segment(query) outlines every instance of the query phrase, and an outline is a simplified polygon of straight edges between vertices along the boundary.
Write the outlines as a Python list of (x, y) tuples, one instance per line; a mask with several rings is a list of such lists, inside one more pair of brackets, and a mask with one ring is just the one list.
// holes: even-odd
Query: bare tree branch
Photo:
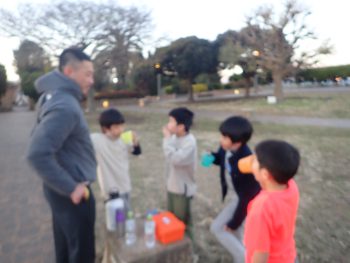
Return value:
[(326, 53), (331, 50), (326, 47), (313, 52), (303, 53), (297, 58), (295, 50), (299, 47), (299, 43), (306, 39), (315, 39), (314, 33), (308, 29), (306, 22), (306, 18), (312, 13), (298, 4), (296, 0), (286, 0), (284, 10), (279, 17), (276, 17), (271, 7), (262, 7), (250, 16), (247, 17), (246, 26), (241, 32), (249, 46), (260, 51), (260, 62), (263, 67), (272, 72), (275, 83), (275, 94), (280, 100), (283, 96), (282, 87), (282, 82), (283, 77), (294, 72), (298, 67), (308, 65), (311, 61), (315, 61), (320, 52)]

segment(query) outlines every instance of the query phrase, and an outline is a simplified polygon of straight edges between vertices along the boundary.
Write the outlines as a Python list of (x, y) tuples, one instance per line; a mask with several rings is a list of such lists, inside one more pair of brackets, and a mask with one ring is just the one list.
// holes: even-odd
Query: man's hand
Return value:
[(164, 138), (168, 138), (172, 135), (171, 134), (168, 128), (166, 127), (168, 126), (164, 126), (163, 129), (163, 134)]
[(86, 183), (79, 183), (71, 194), (70, 197), (73, 203), (77, 205), (78, 204), (88, 195), (86, 194), (88, 190), (86, 186)]
[(226, 225), (224, 227), (225, 231), (230, 232), (228, 233), (234, 234), (234, 230), (230, 228)]

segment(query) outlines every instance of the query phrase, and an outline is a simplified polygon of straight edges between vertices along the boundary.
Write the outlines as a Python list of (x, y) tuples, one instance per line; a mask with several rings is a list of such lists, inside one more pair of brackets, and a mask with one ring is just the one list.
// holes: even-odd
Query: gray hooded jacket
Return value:
[(59, 193), (68, 196), (72, 193), (78, 183), (87, 181), (92, 183), (96, 178), (96, 163), (95, 156), (87, 124), (83, 115), (79, 102), (82, 98), (82, 93), (77, 83), (55, 70), (39, 78), (35, 84), (37, 91), (42, 94), (38, 102), (39, 108), (37, 123), (33, 130), (27, 158), (30, 164), (37, 172), (47, 186)]

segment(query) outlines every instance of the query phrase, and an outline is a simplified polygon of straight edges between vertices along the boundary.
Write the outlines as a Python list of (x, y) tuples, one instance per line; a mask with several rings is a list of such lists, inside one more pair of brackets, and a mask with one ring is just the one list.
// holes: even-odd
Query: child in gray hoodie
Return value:
[(186, 224), (186, 232), (192, 240), (193, 238), (191, 208), (191, 201), (196, 191), (195, 173), (197, 156), (197, 150), (196, 139), (189, 131), (192, 124), (194, 113), (186, 108), (175, 108), (169, 112), (169, 120), (166, 126), (163, 127), (163, 133), (164, 137), (163, 142), (163, 149), (166, 160), (167, 190), (168, 194), (168, 210), (173, 213), (182, 221)]

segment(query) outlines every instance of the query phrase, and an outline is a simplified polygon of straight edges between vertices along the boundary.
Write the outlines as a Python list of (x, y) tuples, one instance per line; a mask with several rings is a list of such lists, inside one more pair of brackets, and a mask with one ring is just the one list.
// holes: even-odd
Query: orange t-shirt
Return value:
[(296, 219), (299, 200), (299, 193), (298, 188), (294, 180), (292, 178), (288, 183), (287, 190), (270, 192), (263, 190), (249, 203), (244, 236), (244, 243), (246, 247), (246, 263), (251, 263), (254, 252), (262, 252), (269, 253), (268, 263), (294, 263), (296, 256), (296, 252), (294, 236)]

